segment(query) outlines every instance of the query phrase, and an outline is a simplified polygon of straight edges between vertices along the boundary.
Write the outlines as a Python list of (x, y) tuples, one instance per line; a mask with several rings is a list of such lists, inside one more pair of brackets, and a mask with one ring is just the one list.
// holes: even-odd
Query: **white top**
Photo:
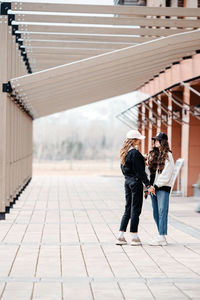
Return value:
[(167, 186), (171, 187), (172, 185), (172, 181), (174, 166), (174, 160), (171, 152), (168, 152), (168, 157), (169, 157), (165, 162), (165, 166), (161, 174), (158, 173), (158, 171), (156, 171), (155, 182), (154, 180), (154, 185), (157, 185), (158, 187)]

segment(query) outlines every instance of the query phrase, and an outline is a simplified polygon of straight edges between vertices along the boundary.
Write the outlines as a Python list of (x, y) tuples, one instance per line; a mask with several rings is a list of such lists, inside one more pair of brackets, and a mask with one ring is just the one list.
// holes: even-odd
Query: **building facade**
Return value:
[[(152, 145), (151, 139), (157, 132), (162, 131), (167, 133), (169, 138), (169, 142), (172, 149), (175, 160), (183, 157), (184, 163), (181, 173), (180, 183), (183, 196), (189, 196), (193, 195), (193, 186), (197, 181), (200, 175), (200, 141), (199, 137), (200, 125), (200, 79), (199, 75), (200, 65), (200, 50), (189, 56), (185, 52), (185, 56), (181, 62), (176, 61), (170, 66), (166, 65), (164, 69), (159, 74), (155, 74), (153, 78), (144, 84), (139, 90), (148, 95), (147, 100), (138, 105), (138, 129), (147, 137), (142, 145), (142, 152), (146, 153), (151, 149)], [(195, 8), (200, 7), (200, 1), (194, 0), (147, 0), (143, 5), (154, 7), (162, 6), (167, 7), (186, 7)], [(132, 1), (132, 5), (141, 5), (141, 1)]]
[(131, 5), (140, 6), (159, 7), (189, 7), (193, 8), (196, 7), (200, 7), (200, 1), (198, 0), (116, 0), (114, 1), (116, 5)]

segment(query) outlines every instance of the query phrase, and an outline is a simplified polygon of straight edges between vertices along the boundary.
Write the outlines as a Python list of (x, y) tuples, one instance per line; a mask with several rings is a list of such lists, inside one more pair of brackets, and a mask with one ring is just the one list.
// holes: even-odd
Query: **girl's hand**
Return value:
[(148, 193), (152, 195), (156, 195), (155, 189), (152, 185), (149, 189), (148, 187)]

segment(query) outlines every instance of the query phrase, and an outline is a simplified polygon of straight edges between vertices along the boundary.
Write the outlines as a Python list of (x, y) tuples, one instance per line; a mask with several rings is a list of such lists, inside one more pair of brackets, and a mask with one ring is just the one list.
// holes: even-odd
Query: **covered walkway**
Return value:
[[(152, 83), (154, 78), (160, 79), (160, 75), (168, 85), (175, 85), (179, 82), (199, 78), (200, 8), (130, 7), (110, 5), (81, 5), (50, 3), (33, 3), (21, 1), (1, 2), (0, 13), (0, 41), (2, 41), (0, 49), (0, 63), (1, 67), (0, 78), (0, 136), (2, 143), (0, 147), (0, 219), (5, 219), (5, 213), (9, 211), (22, 191), (30, 181), (32, 176), (32, 136), (33, 120), (45, 116), (71, 108), (131, 92), (139, 89), (151, 95), (168, 86)], [(191, 195), (192, 185), (197, 178), (200, 162), (197, 154), (193, 155), (189, 147), (181, 154), (185, 161), (183, 184), (186, 188), (184, 195)], [(169, 137), (173, 136), (171, 116), (183, 113), (184, 121), (188, 123), (189, 111), (184, 108), (180, 113), (173, 105), (167, 97), (167, 118), (164, 114), (163, 125), (168, 121)], [(195, 132), (198, 134), (199, 118), (190, 131), (188, 126), (184, 126), (182, 145), (189, 145), (189, 136), (191, 132), (194, 137), (192, 143), (197, 149)], [(148, 116), (146, 111), (138, 122), (137, 127), (144, 132), (146, 121), (150, 120), (148, 125), (150, 142), (153, 131), (152, 126), (154, 121), (152, 115)], [(199, 97), (190, 102), (188, 90), (184, 95), (184, 103), (195, 108), (195, 114), (198, 113)], [(191, 156), (197, 158), (197, 163), (187, 164), (189, 151)], [(162, 129), (160, 116), (157, 129)], [(147, 147), (143, 144), (141, 149), (146, 151)], [(174, 74), (174, 65), (177, 71)], [(159, 105), (158, 110), (162, 111)]]
[(128, 245), (122, 247), (114, 245), (115, 239), (124, 205), (123, 192), (123, 181), (121, 177), (85, 176), (80, 177), (54, 176), (34, 176), (31, 182), (14, 206), (7, 218), (1, 221), (0, 232), (0, 295), (1, 300), (56, 299), (84, 300), (95, 299), (105, 300), (116, 299), (174, 299), (199, 299), (200, 291), (200, 248), (199, 215), (193, 211), (198, 203), (187, 198), (171, 198), (168, 247), (150, 247), (147, 243), (155, 233), (155, 227), (152, 217), (151, 207), (149, 201), (145, 202), (141, 219), (140, 236), (143, 242), (143, 246), (135, 247)]

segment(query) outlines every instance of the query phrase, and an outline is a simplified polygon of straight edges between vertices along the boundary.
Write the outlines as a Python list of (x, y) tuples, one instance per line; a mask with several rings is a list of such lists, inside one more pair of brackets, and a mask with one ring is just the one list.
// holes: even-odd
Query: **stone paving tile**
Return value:
[[(139, 231), (143, 246), (135, 247), (128, 245), (121, 247), (114, 244), (124, 206), (123, 182), (122, 178), (96, 177), (40, 177), (34, 178), (8, 215), (5, 221), (0, 221), (0, 299), (6, 300), (21, 299), (19, 300), (46, 299), (67, 300), (80, 299), (84, 300), (109, 299), (173, 299), (193, 299), (200, 299), (200, 239), (197, 234), (193, 235), (191, 226), (194, 215), (193, 209), (194, 203), (190, 206), (188, 213), (177, 199), (171, 199), (172, 203), (170, 213), (168, 247), (150, 247), (147, 242), (156, 234), (156, 229), (153, 219), (149, 198), (144, 204)], [(127, 232), (126, 236), (129, 244), (131, 235)], [(195, 228), (197, 228), (197, 218), (195, 218)]]
[(79, 245), (75, 246), (63, 246), (61, 255), (62, 257), (62, 276), (67, 277), (67, 276), (78, 277), (87, 277), (87, 273), (85, 267), (83, 256), (81, 249)]
[(150, 283), (148, 285), (151, 291), (155, 298), (156, 299), (175, 299), (184, 300), (189, 298), (184, 294), (182, 290), (177, 289), (177, 287), (172, 283)]
[(192, 299), (198, 300), (200, 299), (199, 284), (199, 283), (186, 282), (184, 283), (176, 283), (176, 285), (182, 292), (183, 290), (183, 293)]
[(94, 298), (98, 300), (104, 299), (107, 300), (114, 299), (119, 300), (123, 299), (124, 296), (123, 293), (119, 287), (119, 283), (118, 285), (117, 282), (111, 281), (107, 281), (103, 280), (103, 281), (97, 279), (92, 282), (92, 289), (94, 294)]
[(86, 281), (82, 281), (76, 280), (75, 281), (71, 281), (66, 283), (64, 281), (63, 286), (63, 299), (66, 300), (75, 300), (79, 299), (84, 300), (92, 300), (93, 298), (93, 293), (91, 289), (90, 283)]
[(33, 296), (32, 299), (35, 300), (53, 300), (62, 299), (62, 285), (61, 283), (49, 282), (38, 282), (34, 284)]
[(10, 282), (6, 284), (5, 290), (3, 294), (2, 300), (10, 300), (14, 299), (19, 300), (24, 300), (31, 299), (32, 289), (33, 285), (32, 283), (18, 282)]
[(17, 254), (18, 246), (16, 245), (13, 246), (4, 244), (0, 246), (0, 277), (3, 276), (3, 277), (8, 275), (11, 269), (12, 265), (13, 262)]

